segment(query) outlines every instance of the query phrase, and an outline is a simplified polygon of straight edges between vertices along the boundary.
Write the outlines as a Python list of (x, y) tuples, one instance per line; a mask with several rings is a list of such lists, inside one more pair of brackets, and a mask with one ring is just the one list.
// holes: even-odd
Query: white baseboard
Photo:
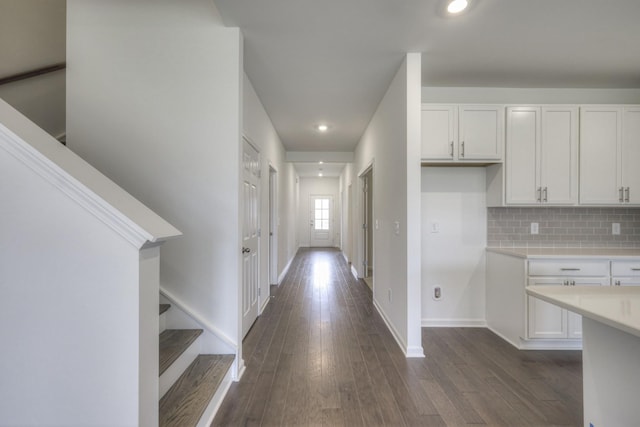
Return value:
[(488, 329), (519, 350), (582, 350), (582, 341), (578, 339), (572, 340), (553, 340), (537, 339), (527, 340), (520, 337), (517, 343), (509, 339), (505, 336), (489, 326), (487, 326)]
[(385, 314), (374, 297), (373, 302), (374, 306), (378, 312), (397, 343), (405, 356), (405, 357), (410, 358), (420, 358), (425, 357), (422, 347), (415, 346), (408, 347), (396, 329)]
[(351, 272), (353, 276), (354, 276), (356, 280), (359, 279), (357, 271), (353, 265), (352, 263), (351, 268)]
[(281, 283), (288, 272), (294, 258), (295, 258), (296, 254), (294, 254), (289, 260), (286, 265), (283, 269), (278, 278), (278, 285)]
[(238, 347), (237, 343), (210, 322), (197, 313), (190, 309), (187, 304), (160, 285), (160, 294), (166, 298), (170, 303), (174, 305), (199, 325), (205, 330), (210, 333), (223, 343), (227, 345), (236, 353)]
[(476, 327), (478, 328), (487, 327), (486, 321), (483, 319), (422, 319), (421, 324), (422, 327)]
[(236, 360), (234, 361), (232, 373), (232, 380), (235, 382), (239, 381), (243, 375), (246, 369), (246, 366), (244, 362), (244, 359), (240, 358), (238, 358), (236, 353)]

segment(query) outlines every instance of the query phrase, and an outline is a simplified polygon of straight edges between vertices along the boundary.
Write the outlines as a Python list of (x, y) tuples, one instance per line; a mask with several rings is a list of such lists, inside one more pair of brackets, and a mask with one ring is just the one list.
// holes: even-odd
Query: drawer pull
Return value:
[(580, 268), (562, 268), (559, 270), (564, 271), (580, 271)]
[(632, 271), (640, 271), (640, 268), (631, 268)]

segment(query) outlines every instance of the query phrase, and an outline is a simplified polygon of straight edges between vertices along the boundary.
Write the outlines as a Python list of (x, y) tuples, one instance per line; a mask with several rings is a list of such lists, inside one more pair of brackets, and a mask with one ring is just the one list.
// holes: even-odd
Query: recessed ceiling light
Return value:
[(324, 162), (322, 161), (317, 162), (322, 165)]
[(324, 124), (321, 124), (317, 126), (316, 129), (321, 132), (326, 132), (328, 130), (328, 126)]
[(460, 13), (465, 10), (468, 6), (468, 0), (451, 0), (448, 5), (447, 7), (447, 11), (452, 14), (456, 14)]
[(323, 173), (321, 171), (318, 175), (319, 177), (323, 177)]

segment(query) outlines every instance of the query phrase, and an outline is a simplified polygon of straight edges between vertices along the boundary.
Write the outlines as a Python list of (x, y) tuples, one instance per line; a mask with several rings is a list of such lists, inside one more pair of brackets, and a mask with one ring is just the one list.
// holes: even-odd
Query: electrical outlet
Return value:
[(431, 225), (431, 233), (439, 233), (440, 229), (440, 224), (437, 222), (432, 222)]
[(433, 288), (433, 299), (437, 301), (441, 300), (442, 296), (442, 290), (440, 285), (435, 285)]
[(539, 234), (539, 225), (540, 224), (533, 222), (530, 227), (531, 234), (535, 235)]
[(619, 235), (621, 234), (620, 223), (612, 223), (612, 235)]
[(395, 221), (394, 224), (394, 234), (397, 236), (401, 235), (400, 234), (400, 223), (399, 221)]

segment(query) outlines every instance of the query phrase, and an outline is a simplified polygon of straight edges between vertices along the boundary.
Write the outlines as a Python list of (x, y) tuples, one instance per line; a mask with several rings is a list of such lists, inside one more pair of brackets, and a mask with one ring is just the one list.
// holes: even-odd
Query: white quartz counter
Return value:
[(640, 257), (640, 248), (495, 248), (489, 247), (487, 251), (528, 259), (538, 259), (561, 258), (600, 259), (604, 258), (609, 259), (627, 259)]
[(612, 287), (574, 286), (570, 287), (556, 286), (530, 286), (525, 289), (527, 294), (559, 306), (588, 318), (636, 336), (640, 338), (640, 287)]

